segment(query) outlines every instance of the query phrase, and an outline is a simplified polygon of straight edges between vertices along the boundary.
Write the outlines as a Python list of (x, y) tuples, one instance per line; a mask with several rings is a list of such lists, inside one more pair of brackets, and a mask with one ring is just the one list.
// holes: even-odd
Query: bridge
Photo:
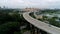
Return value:
[(50, 28), (49, 24), (42, 22), (36, 19), (35, 19), (28, 14), (32, 12), (25, 12), (27, 13), (23, 13), (23, 16), (25, 19), (26, 20), (31, 24), (38, 28), (43, 30), (44, 31), (45, 31), (50, 34), (60, 34), (60, 28), (50, 25), (52, 26)]

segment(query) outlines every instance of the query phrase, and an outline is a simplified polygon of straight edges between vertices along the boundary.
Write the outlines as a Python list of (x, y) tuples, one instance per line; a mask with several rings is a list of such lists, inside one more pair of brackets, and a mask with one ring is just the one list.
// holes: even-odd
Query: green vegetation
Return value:
[[(22, 14), (19, 14), (19, 11), (15, 9), (0, 9), (0, 34), (22, 34), (20, 28), (20, 27), (27, 24), (27, 21), (24, 19)], [(22, 12), (22, 11), (21, 10), (21, 12)]]
[(51, 24), (55, 26), (60, 27), (60, 22), (59, 22), (55, 20), (57, 18), (54, 17), (50, 19), (47, 20), (51, 23), (49, 24)]
[(31, 17), (36, 18), (34, 15), (34, 12), (33, 12), (29, 14)]
[(19, 27), (20, 23), (18, 22), (10, 22), (8, 23), (7, 23), (0, 25), (0, 33), (2, 34), (4, 32), (5, 34), (8, 33), (6, 34), (11, 34), (15, 31), (19, 31), (19, 29), (20, 25)]
[(56, 13), (60, 14), (60, 9), (48, 9), (44, 10), (41, 10), (41, 13), (45, 14), (43, 13), (49, 13), (50, 14), (55, 13), (56, 15)]

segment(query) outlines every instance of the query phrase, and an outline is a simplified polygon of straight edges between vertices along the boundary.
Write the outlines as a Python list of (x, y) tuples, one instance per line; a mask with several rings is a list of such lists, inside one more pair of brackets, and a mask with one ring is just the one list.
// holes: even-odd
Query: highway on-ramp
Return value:
[(49, 27), (48, 24), (47, 24), (36, 19), (35, 19), (28, 14), (32, 12), (25, 12), (27, 13), (23, 13), (23, 16), (25, 19), (26, 20), (30, 23), (36, 27), (45, 31), (51, 34), (60, 34), (60, 28), (57, 28), (53, 26)]

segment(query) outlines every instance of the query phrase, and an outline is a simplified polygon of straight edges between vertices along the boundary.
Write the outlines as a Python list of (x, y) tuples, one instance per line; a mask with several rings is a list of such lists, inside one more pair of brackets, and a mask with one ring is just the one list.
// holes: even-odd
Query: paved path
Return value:
[(27, 21), (36, 27), (45, 31), (51, 34), (60, 34), (60, 28), (58, 28), (54, 26), (49, 27), (48, 24), (45, 23), (33, 18), (28, 14), (31, 12), (26, 12), (28, 13), (24, 13), (23, 16)]

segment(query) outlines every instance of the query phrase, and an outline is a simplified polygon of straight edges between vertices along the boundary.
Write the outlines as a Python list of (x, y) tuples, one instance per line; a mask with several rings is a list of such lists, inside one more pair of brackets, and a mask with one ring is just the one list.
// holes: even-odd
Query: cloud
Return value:
[(44, 8), (60, 8), (60, 0), (0, 0), (0, 6), (5, 6), (3, 5), (13, 8), (11, 7), (16, 8), (22, 8), (27, 7), (31, 7)]

